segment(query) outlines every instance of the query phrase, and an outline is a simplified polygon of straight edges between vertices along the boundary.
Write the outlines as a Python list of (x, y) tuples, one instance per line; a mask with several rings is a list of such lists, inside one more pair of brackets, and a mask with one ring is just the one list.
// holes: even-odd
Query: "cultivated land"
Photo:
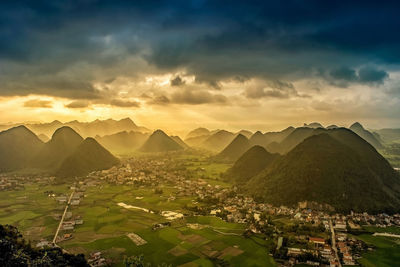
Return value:
[[(181, 197), (171, 201), (166, 200), (177, 191), (171, 186), (163, 185), (163, 194), (155, 194), (151, 187), (145, 187), (139, 188), (134, 186), (116, 185), (102, 183), (85, 190), (85, 196), (78, 207), (70, 206), (71, 214), (81, 216), (84, 221), (83, 225), (76, 226), (71, 239), (57, 244), (72, 253), (83, 253), (87, 255), (93, 252), (101, 251), (104, 257), (112, 259), (114, 265), (123, 265), (122, 258), (131, 256), (143, 254), (145, 261), (154, 264), (164, 262), (176, 266), (187, 263), (193, 263), (193, 266), (213, 266), (212, 261), (207, 257), (217, 255), (219, 259), (228, 261), (233, 266), (242, 266), (249, 263), (258, 266), (275, 266), (273, 259), (268, 254), (268, 250), (263, 245), (266, 241), (258, 237), (245, 238), (241, 235), (245, 229), (245, 224), (229, 223), (225, 222), (219, 218), (206, 216), (190, 216), (172, 222), (171, 226), (160, 229), (152, 230), (153, 224), (168, 222), (168, 220), (159, 214), (160, 211), (173, 211), (187, 213), (185, 205), (195, 202), (195, 197)], [(28, 239), (37, 242), (42, 239), (51, 240), (57, 228), (59, 221), (58, 215), (62, 213), (65, 206), (57, 203), (54, 197), (49, 197), (49, 192), (56, 194), (69, 194), (71, 184), (49, 185), (39, 185), (34, 182), (26, 184), (24, 190), (0, 192), (0, 224), (12, 224), (18, 227)], [(211, 173), (211, 180), (216, 184), (220, 183), (213, 178), (217, 175), (217, 169), (225, 170), (225, 166), (211, 165), (209, 169), (205, 162), (200, 165), (207, 168), (206, 174)], [(138, 246), (126, 235), (130, 233), (135, 233), (145, 240), (146, 244)], [(145, 212), (141, 210), (126, 209), (117, 205), (120, 202), (154, 211), (154, 213)], [(220, 186), (228, 186), (222, 181)]]
[[(207, 184), (214, 188), (230, 189), (231, 185), (222, 180), (220, 174), (228, 169), (231, 165), (223, 163), (213, 163), (206, 155), (180, 154), (175, 157), (179, 163), (169, 166), (170, 171), (164, 172), (162, 167), (159, 175), (144, 183), (129, 182), (120, 184), (118, 180), (111, 182), (106, 179), (85, 178), (84, 181), (95, 181), (91, 184), (85, 182), (85, 190), (79, 204), (70, 206), (68, 210), (75, 219), (78, 215), (83, 221), (83, 225), (76, 225), (72, 231), (61, 230), (59, 237), (71, 232), (73, 237), (56, 243), (71, 253), (83, 253), (88, 257), (95, 252), (99, 252), (114, 266), (124, 266), (123, 258), (143, 254), (144, 261), (156, 265), (165, 262), (174, 266), (214, 266), (218, 264), (228, 264), (232, 266), (276, 266), (277, 264), (270, 254), (275, 250), (280, 236), (285, 240), (284, 246), (306, 250), (313, 247), (301, 238), (312, 236), (329, 240), (331, 232), (312, 226), (310, 222), (300, 223), (293, 220), (293, 215), (279, 214), (269, 214), (267, 219), (269, 223), (261, 232), (254, 230), (249, 235), (249, 219), (244, 223), (233, 222), (210, 215), (209, 207), (216, 204), (205, 201), (200, 201), (197, 195), (182, 194), (186, 189), (181, 187), (180, 183), (173, 183), (174, 176), (167, 178), (169, 174), (178, 172), (187, 174), (186, 180), (192, 181), (201, 178), (207, 189)], [(0, 224), (11, 224), (17, 226), (28, 240), (35, 244), (43, 239), (52, 240), (60, 220), (60, 216), (65, 208), (65, 203), (57, 203), (57, 196), (68, 195), (72, 192), (71, 186), (80, 187), (79, 181), (65, 181), (60, 185), (57, 179), (36, 177), (31, 179), (24, 179), (24, 189), (1, 191), (0, 196)], [(394, 266), (399, 262), (400, 240), (396, 238), (373, 236), (373, 232), (385, 232), (399, 234), (400, 228), (396, 227), (381, 228), (369, 226), (361, 228), (365, 231), (359, 235), (348, 235), (364, 242), (374, 249), (363, 253), (359, 262), (366, 266)], [(142, 164), (151, 168), (159, 163), (170, 164), (166, 161), (162, 161), (164, 156), (140, 156)], [(184, 219), (169, 220), (161, 215), (161, 211), (171, 211), (184, 215)], [(192, 207), (205, 208), (206, 212), (194, 212)], [(274, 252), (278, 262), (282, 260), (279, 255), (282, 249)], [(140, 237), (136, 243), (129, 234), (134, 234)], [(125, 208), (117, 203), (122, 203), (138, 208)], [(153, 176), (143, 170), (143, 177)], [(155, 193), (156, 187), (162, 190)], [(194, 187), (189, 184), (187, 188)]]

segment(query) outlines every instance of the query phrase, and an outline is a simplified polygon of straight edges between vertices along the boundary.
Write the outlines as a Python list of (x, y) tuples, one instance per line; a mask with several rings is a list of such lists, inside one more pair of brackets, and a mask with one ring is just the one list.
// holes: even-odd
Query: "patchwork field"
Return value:
[(225, 172), (226, 170), (232, 166), (232, 164), (226, 163), (219, 163), (208, 160), (210, 159), (204, 158), (194, 158), (191, 162), (189, 158), (188, 160), (189, 164), (188, 164), (187, 168), (192, 170), (196, 170), (198, 174), (201, 178), (201, 176), (207, 177), (213, 179), (218, 179), (220, 178), (220, 174)]
[[(87, 255), (92, 252), (101, 251), (106, 258), (111, 258), (115, 266), (123, 266), (123, 257), (143, 254), (145, 262), (156, 264), (164, 262), (176, 266), (213, 266), (213, 261), (227, 261), (233, 266), (275, 266), (274, 262), (263, 244), (265, 240), (255, 237), (251, 238), (243, 238), (244, 225), (224, 222), (220, 218), (204, 216), (190, 216), (183, 219), (173, 221), (170, 227), (152, 230), (154, 224), (167, 222), (167, 219), (159, 214), (162, 211), (173, 211), (188, 214), (184, 208), (185, 204), (191, 203), (194, 199), (186, 196), (169, 202), (168, 198), (176, 191), (173, 187), (163, 186), (163, 194), (156, 194), (150, 189), (105, 184), (88, 188), (79, 206), (71, 206), (70, 210), (74, 216), (79, 215), (84, 221), (83, 225), (76, 226), (72, 239), (59, 243), (60, 246), (73, 253), (83, 253)], [(18, 226), (27, 237), (34, 242), (44, 238), (51, 241), (59, 222), (57, 215), (61, 213), (64, 206), (59, 204), (45, 192), (63, 193), (67, 194), (71, 191), (67, 185), (48, 185), (44, 186), (28, 185), (25, 190), (3, 192), (0, 196), (0, 223), (4, 224), (8, 223)], [(117, 205), (121, 202), (146, 209), (152, 212), (134, 209), (127, 209)], [(139, 242), (137, 246), (132, 238)]]
[(363, 258), (359, 262), (364, 266), (370, 267), (377, 266), (387, 267), (398, 266), (400, 259), (400, 239), (396, 238), (377, 236), (367, 235), (369, 234), (364, 234), (356, 237), (370, 245), (372, 245), (376, 248), (373, 251), (363, 254)]
[(63, 206), (58, 205), (54, 198), (50, 198), (46, 192), (47, 191), (51, 191), (57, 194), (70, 192), (70, 191), (67, 185), (45, 185), (31, 184), (25, 186), (25, 190), (13, 191), (3, 191), (0, 195), (0, 224), (11, 224), (17, 226), (24, 235), (28, 236), (30, 240), (37, 241), (42, 238), (51, 239), (55, 232), (59, 221), (56, 216), (62, 213)]

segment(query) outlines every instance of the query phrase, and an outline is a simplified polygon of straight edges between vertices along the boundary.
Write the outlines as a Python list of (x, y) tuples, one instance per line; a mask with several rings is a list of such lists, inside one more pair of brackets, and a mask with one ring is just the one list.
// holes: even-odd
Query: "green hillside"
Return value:
[(295, 147), (297, 145), (303, 141), (306, 138), (314, 134), (317, 134), (325, 131), (324, 129), (320, 128), (316, 128), (316, 129), (308, 127), (301, 127), (297, 128), (288, 135), (280, 142), (275, 142), (272, 144), (267, 145), (267, 150), (276, 153), (285, 154)]
[(357, 122), (352, 125), (348, 128), (357, 134), (362, 138), (368, 142), (372, 145), (377, 149), (379, 149), (383, 148), (383, 147), (381, 143), (377, 138), (377, 137), (372, 134), (372, 133), (365, 129), (364, 128), (360, 123)]
[(224, 175), (225, 178), (230, 181), (241, 184), (245, 183), (252, 177), (253, 177), (269, 166), (275, 159), (280, 156), (277, 154), (272, 154), (267, 151), (264, 147), (256, 145), (252, 147), (244, 153)]
[(343, 129), (331, 130), (331, 134), (325, 133), (309, 136), (286, 155), (278, 159), (258, 175), (250, 180), (245, 188), (250, 193), (271, 203), (278, 205), (295, 205), (300, 201), (314, 201), (331, 205), (338, 210), (347, 212), (351, 210), (357, 211), (380, 212), (384, 211), (391, 212), (398, 210), (400, 206), (400, 180), (399, 176), (388, 163), (372, 146), (349, 130)]
[(243, 134), (238, 134), (229, 145), (220, 152), (216, 157), (219, 159), (221, 159), (229, 161), (234, 161), (236, 160), (246, 152), (251, 146), (249, 139), (242, 135)]
[(66, 158), (82, 143), (83, 139), (80, 135), (71, 128), (67, 126), (63, 126), (55, 131), (50, 141), (44, 144), (42, 148), (32, 160), (31, 162), (31, 166), (36, 168), (45, 169), (50, 169), (54, 170), (58, 168), (65, 158)]
[(0, 132), (0, 172), (4, 172), (13, 171), (23, 168), (27, 167), (29, 162), (35, 154), (37, 154), (44, 144), (34, 133), (24, 126), (18, 126), (13, 128)]
[(119, 160), (103, 147), (93, 138), (86, 138), (76, 149), (74, 152), (63, 161), (59, 169), (57, 170), (56, 175), (60, 177), (69, 177), (84, 176), (88, 174), (93, 171), (107, 169), (119, 163)]

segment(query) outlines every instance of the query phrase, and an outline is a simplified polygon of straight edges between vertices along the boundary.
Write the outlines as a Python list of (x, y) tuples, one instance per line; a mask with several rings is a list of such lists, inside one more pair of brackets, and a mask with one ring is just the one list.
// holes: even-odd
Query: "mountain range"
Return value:
[(163, 152), (176, 151), (183, 150), (186, 148), (185, 147), (177, 142), (176, 141), (161, 130), (157, 130), (150, 135), (150, 136), (141, 147), (139, 151), (146, 152)]
[(26, 170), (33, 170), (55, 174), (65, 177), (72, 175), (85, 175), (92, 171), (109, 168), (119, 162), (115, 157), (92, 138), (88, 138), (84, 139), (70, 127), (64, 126), (56, 130), (49, 141), (45, 143), (38, 138), (31, 130), (24, 126), (17, 126), (0, 133), (0, 172), (6, 172)]
[(235, 134), (231, 132), (224, 130), (218, 130), (217, 132), (213, 133), (205, 138), (198, 146), (203, 149), (204, 149), (215, 152), (219, 152), (223, 150), (235, 137)]
[[(340, 127), (334, 126), (330, 126), (329, 128), (315, 127), (310, 127), (306, 126), (304, 127), (294, 128), (284, 139), (279, 142), (272, 142), (265, 146), (268, 151), (275, 153), (286, 154), (297, 145), (308, 137), (324, 132), (328, 130), (338, 129)], [(379, 140), (370, 132), (364, 128), (360, 123), (354, 123), (349, 129), (354, 132), (373, 146), (377, 149), (381, 149), (383, 147)], [(345, 127), (340, 129), (346, 129)]]
[(138, 126), (129, 118), (123, 118), (125, 119), (117, 120), (110, 119), (104, 120), (97, 120), (90, 122), (80, 122), (76, 120), (68, 122), (63, 123), (57, 120), (49, 123), (38, 123), (14, 124), (0, 125), (0, 130), (5, 130), (17, 126), (24, 125), (33, 132), (38, 135), (51, 136), (54, 132), (54, 131), (63, 126), (67, 126), (73, 129), (83, 137), (91, 137), (108, 135), (113, 134), (124, 131), (133, 131), (147, 133), (151, 131), (144, 127)]
[[(257, 145), (262, 146), (272, 153), (279, 153), (283, 155), (287, 153), (306, 138), (322, 132), (327, 129), (335, 129), (340, 128), (336, 125), (331, 125), (325, 128), (323, 125), (317, 122), (313, 122), (308, 124), (304, 122), (304, 126), (296, 128), (291, 126), (281, 131), (275, 132), (269, 132), (263, 133), (257, 130), (253, 135), (250, 131), (242, 130), (236, 133), (237, 134), (223, 130), (217, 130), (211, 131), (205, 128), (198, 128), (188, 133), (185, 141), (189, 146), (206, 150), (217, 153), (217, 159), (234, 160), (241, 156), (244, 153), (245, 149), (238, 149), (239, 145), (234, 143), (236, 143), (235, 138), (240, 135), (248, 138), (249, 144), (243, 145), (247, 150), (250, 146)], [(371, 144), (377, 149), (382, 149), (383, 147), (379, 134), (367, 130), (359, 123), (355, 123), (349, 127), (354, 132)], [(233, 150), (242, 152), (236, 152), (237, 155), (234, 155)], [(227, 155), (231, 153), (232, 155)]]
[(229, 131), (223, 130), (215, 130), (211, 131), (205, 128), (198, 128), (188, 133), (185, 139), (185, 143), (192, 147), (206, 150), (211, 151), (215, 153), (219, 153), (227, 147), (236, 137), (240, 135), (245, 137), (248, 139), (254, 134), (250, 131), (246, 130), (241, 130), (235, 133)]
[(0, 172), (6, 172), (13, 171), (24, 168), (27, 168), (33, 156), (37, 154), (43, 146), (43, 142), (30, 130), (24, 126), (17, 126), (8, 130), (0, 132)]
[(55, 131), (51, 139), (47, 142), (43, 144), (39, 152), (32, 158), (31, 162), (31, 166), (41, 169), (48, 170), (56, 170), (65, 159), (69, 155), (73, 153), (82, 142), (84, 139), (77, 133), (71, 128), (67, 126), (63, 126)]
[(226, 180), (233, 182), (237, 184), (244, 184), (251, 178), (255, 176), (268, 167), (276, 158), (281, 156), (278, 154), (272, 154), (267, 151), (263, 146), (255, 145), (245, 152), (223, 176), (224, 176)]
[[(276, 205), (295, 205), (299, 202), (306, 201), (313, 201), (329, 205), (340, 211), (347, 212), (351, 210), (358, 211), (380, 212), (384, 211), (391, 212), (398, 211), (400, 206), (400, 179), (399, 175), (382, 156), (378, 153), (374, 147), (349, 129), (338, 128), (329, 130), (321, 129), (306, 137), (291, 149), (286, 155), (278, 157), (272, 160), (265, 160), (270, 163), (266, 168), (257, 174), (251, 162), (259, 161), (258, 155), (265, 152), (246, 152), (245, 163), (237, 161), (234, 166), (236, 169), (228, 171), (226, 175), (234, 172), (241, 175), (233, 178), (237, 181), (247, 181), (241, 189), (257, 198)], [(242, 157), (239, 161), (245, 161)]]
[(381, 143), (379, 135), (378, 136), (365, 129), (360, 123), (357, 122), (353, 124), (348, 128), (357, 134), (362, 138), (372, 145), (377, 149), (382, 149), (383, 147)]
[(248, 138), (241, 134), (238, 134), (232, 141), (231, 143), (224, 148), (221, 152), (217, 154), (216, 158), (223, 160), (230, 161), (235, 161), (247, 151), (251, 146), (251, 144)]
[(60, 177), (69, 177), (84, 176), (88, 174), (93, 171), (108, 169), (115, 165), (119, 164), (119, 160), (103, 147), (94, 139), (90, 137), (88, 137), (80, 143), (78, 147), (64, 160), (62, 162), (60, 166), (56, 171), (56, 175)]
[(138, 149), (142, 146), (149, 137), (149, 133), (144, 133), (132, 131), (124, 131), (113, 134), (102, 136), (96, 136), (95, 138), (100, 144), (113, 153), (118, 154), (129, 154)]

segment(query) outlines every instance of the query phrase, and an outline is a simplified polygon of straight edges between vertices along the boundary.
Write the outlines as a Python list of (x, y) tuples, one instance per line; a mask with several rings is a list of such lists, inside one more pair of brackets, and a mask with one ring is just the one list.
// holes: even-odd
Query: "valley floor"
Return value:
[[(310, 244), (308, 237), (325, 239), (326, 244), (330, 244), (330, 231), (308, 221), (294, 219), (295, 215), (288, 212), (276, 212), (265, 215), (252, 209), (251, 216), (232, 218), (234, 212), (231, 204), (223, 205), (209, 195), (232, 194), (232, 186), (221, 179), (219, 174), (229, 168), (229, 164), (209, 162), (206, 157), (177, 155), (174, 160), (155, 157), (127, 160), (123, 167), (106, 172), (99, 172), (79, 181), (66, 181), (62, 183), (50, 177), (15, 177), (23, 187), (0, 191), (0, 224), (11, 224), (17, 226), (33, 244), (52, 240), (65, 207), (64, 197), (76, 190), (57, 240), (57, 245), (72, 253), (84, 253), (93, 265), (110, 264), (114, 266), (124, 266), (124, 262), (132, 260), (134, 256), (143, 255), (143, 262), (155, 265), (164, 263), (175, 266), (275, 266), (283, 263), (287, 265), (292, 257), (290, 251), (302, 250), (315, 251), (315, 244)], [(367, 266), (393, 266), (400, 261), (400, 239), (383, 236), (372, 236), (374, 232), (389, 232), (395, 234), (400, 232), (399, 227), (379, 228), (371, 226), (347, 233), (347, 237), (362, 241), (369, 250), (360, 250), (359, 264)], [(253, 204), (244, 199), (243, 210)], [(232, 212), (224, 214), (224, 207)]]

